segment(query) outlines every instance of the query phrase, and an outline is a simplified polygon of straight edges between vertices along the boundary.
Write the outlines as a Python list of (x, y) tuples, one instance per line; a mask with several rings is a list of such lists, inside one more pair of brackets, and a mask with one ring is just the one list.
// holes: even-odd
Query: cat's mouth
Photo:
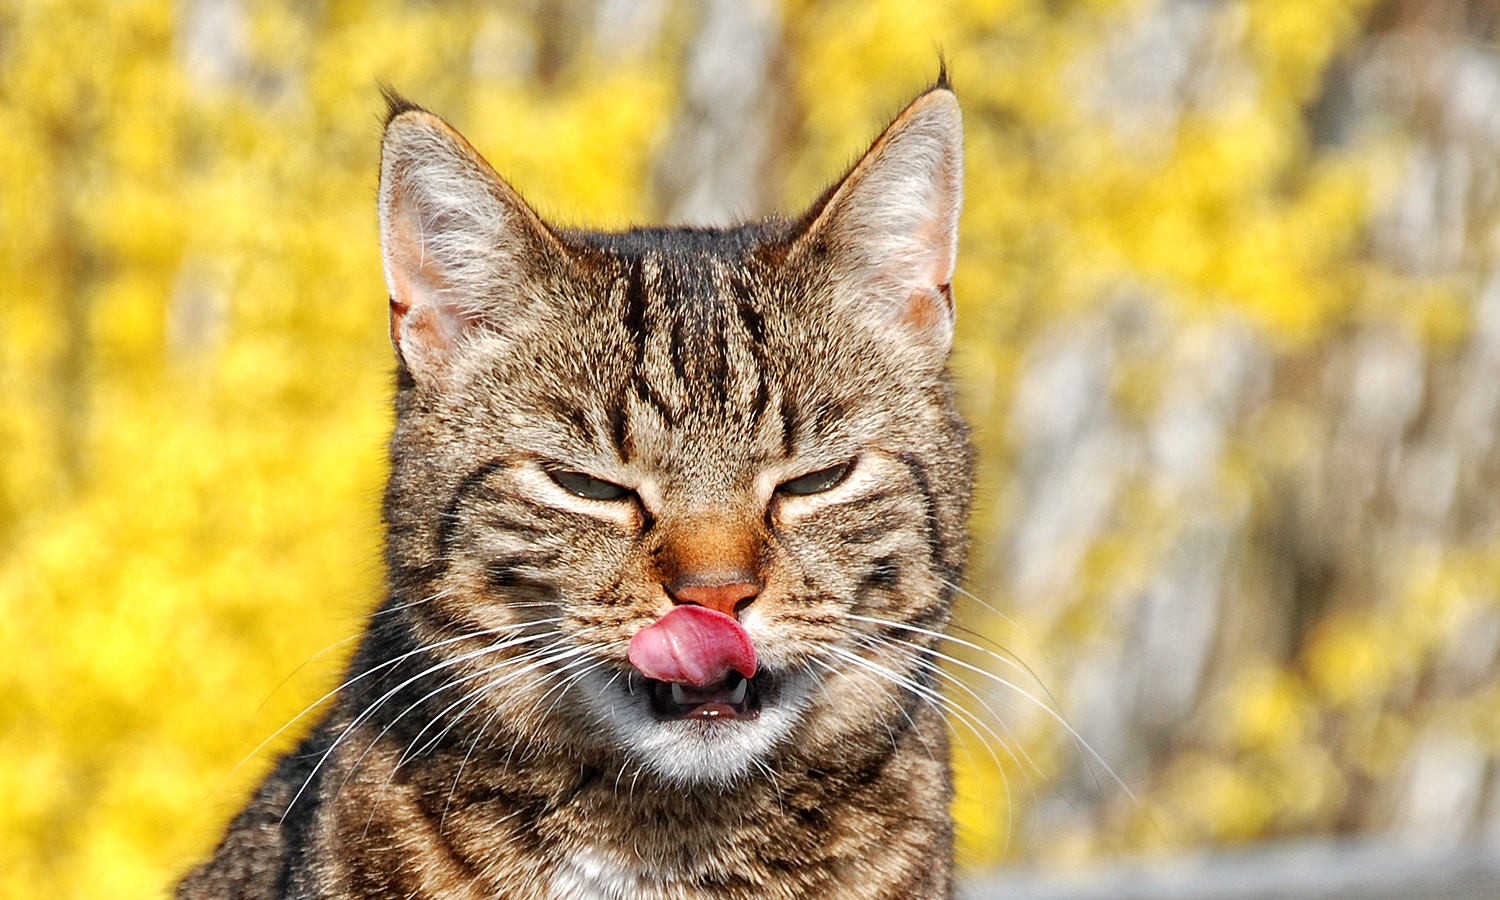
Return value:
[(706, 720), (745, 720), (757, 718), (760, 714), (762, 698), (769, 675), (763, 670), (750, 679), (732, 670), (722, 681), (704, 686), (672, 683), (650, 678), (645, 679), (651, 710), (656, 719), (666, 721), (691, 719)]

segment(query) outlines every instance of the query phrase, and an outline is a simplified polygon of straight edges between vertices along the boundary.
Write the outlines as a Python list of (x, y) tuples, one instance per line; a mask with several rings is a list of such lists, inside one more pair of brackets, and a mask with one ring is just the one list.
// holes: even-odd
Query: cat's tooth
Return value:
[(738, 683), (731, 695), (730, 699), (730, 703), (735, 704), (741, 704), (745, 699), (747, 694), (748, 680), (742, 678)]
[(673, 703), (679, 705), (688, 705), (688, 699), (685, 692), (679, 684), (672, 683), (670, 687), (670, 698)]

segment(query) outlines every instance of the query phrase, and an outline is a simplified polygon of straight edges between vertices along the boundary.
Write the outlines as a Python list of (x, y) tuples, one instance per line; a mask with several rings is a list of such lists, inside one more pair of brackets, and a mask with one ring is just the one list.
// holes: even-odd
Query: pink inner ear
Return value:
[(884, 262), (888, 279), (906, 289), (904, 300), (895, 311), (895, 320), (905, 329), (920, 334), (937, 335), (946, 331), (952, 319), (953, 307), (950, 281), (954, 267), (951, 218), (951, 210), (935, 201), (933, 213), (912, 230), (908, 253)]
[(919, 289), (911, 293), (906, 303), (900, 322), (904, 327), (922, 333), (937, 331), (945, 326), (951, 317), (952, 310), (951, 287), (945, 284), (933, 289)]
[(922, 288), (931, 287), (941, 289), (946, 287), (952, 276), (955, 264), (952, 236), (953, 210), (947, 208), (948, 204), (939, 199), (934, 204), (933, 214), (924, 221), (913, 232), (913, 242), (918, 251), (918, 258), (915, 262), (914, 282)]
[(456, 344), (455, 330), (449, 321), (430, 305), (421, 305), (404, 311), (393, 301), (391, 308), (392, 324), (392, 335), (397, 347), (404, 352), (417, 351), (425, 356), (434, 352), (446, 352), (452, 350)]
[(390, 283), (390, 329), (393, 343), (410, 365), (433, 354), (443, 354), (455, 348), (464, 320), (441, 298), (452, 287), (444, 270), (428, 252), (409, 201), (403, 199), (394, 203), (386, 237), (387, 266)]

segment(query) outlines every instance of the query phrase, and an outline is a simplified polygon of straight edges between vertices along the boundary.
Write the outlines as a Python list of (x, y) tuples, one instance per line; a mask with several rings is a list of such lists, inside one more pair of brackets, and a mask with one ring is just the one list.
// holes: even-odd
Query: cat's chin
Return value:
[(605, 724), (618, 746), (634, 761), (668, 784), (681, 787), (732, 787), (759, 772), (759, 764), (789, 738), (800, 719), (813, 685), (805, 673), (772, 674), (763, 670), (752, 679), (717, 686), (699, 695), (676, 696), (669, 686), (632, 674), (627, 679), (593, 675), (594, 683), (584, 687), (592, 713)]

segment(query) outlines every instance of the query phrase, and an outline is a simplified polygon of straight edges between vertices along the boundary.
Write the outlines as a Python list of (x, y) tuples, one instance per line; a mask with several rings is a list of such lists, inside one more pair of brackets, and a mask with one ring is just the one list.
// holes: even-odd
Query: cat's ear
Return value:
[(380, 237), (390, 304), (390, 335), (400, 358), (414, 378), (441, 379), (461, 341), (476, 327), (502, 331), (517, 313), (530, 274), (540, 257), (564, 252), (544, 222), (463, 137), (437, 116), (392, 96), (382, 147), (379, 198)]
[(856, 315), (902, 339), (945, 357), (951, 345), (954, 316), (951, 282), (956, 260), (958, 223), (962, 204), (963, 136), (960, 108), (953, 92), (941, 78), (938, 85), (918, 97), (898, 116), (848, 174), (808, 214), (809, 221), (796, 243), (802, 250), (830, 265)]

